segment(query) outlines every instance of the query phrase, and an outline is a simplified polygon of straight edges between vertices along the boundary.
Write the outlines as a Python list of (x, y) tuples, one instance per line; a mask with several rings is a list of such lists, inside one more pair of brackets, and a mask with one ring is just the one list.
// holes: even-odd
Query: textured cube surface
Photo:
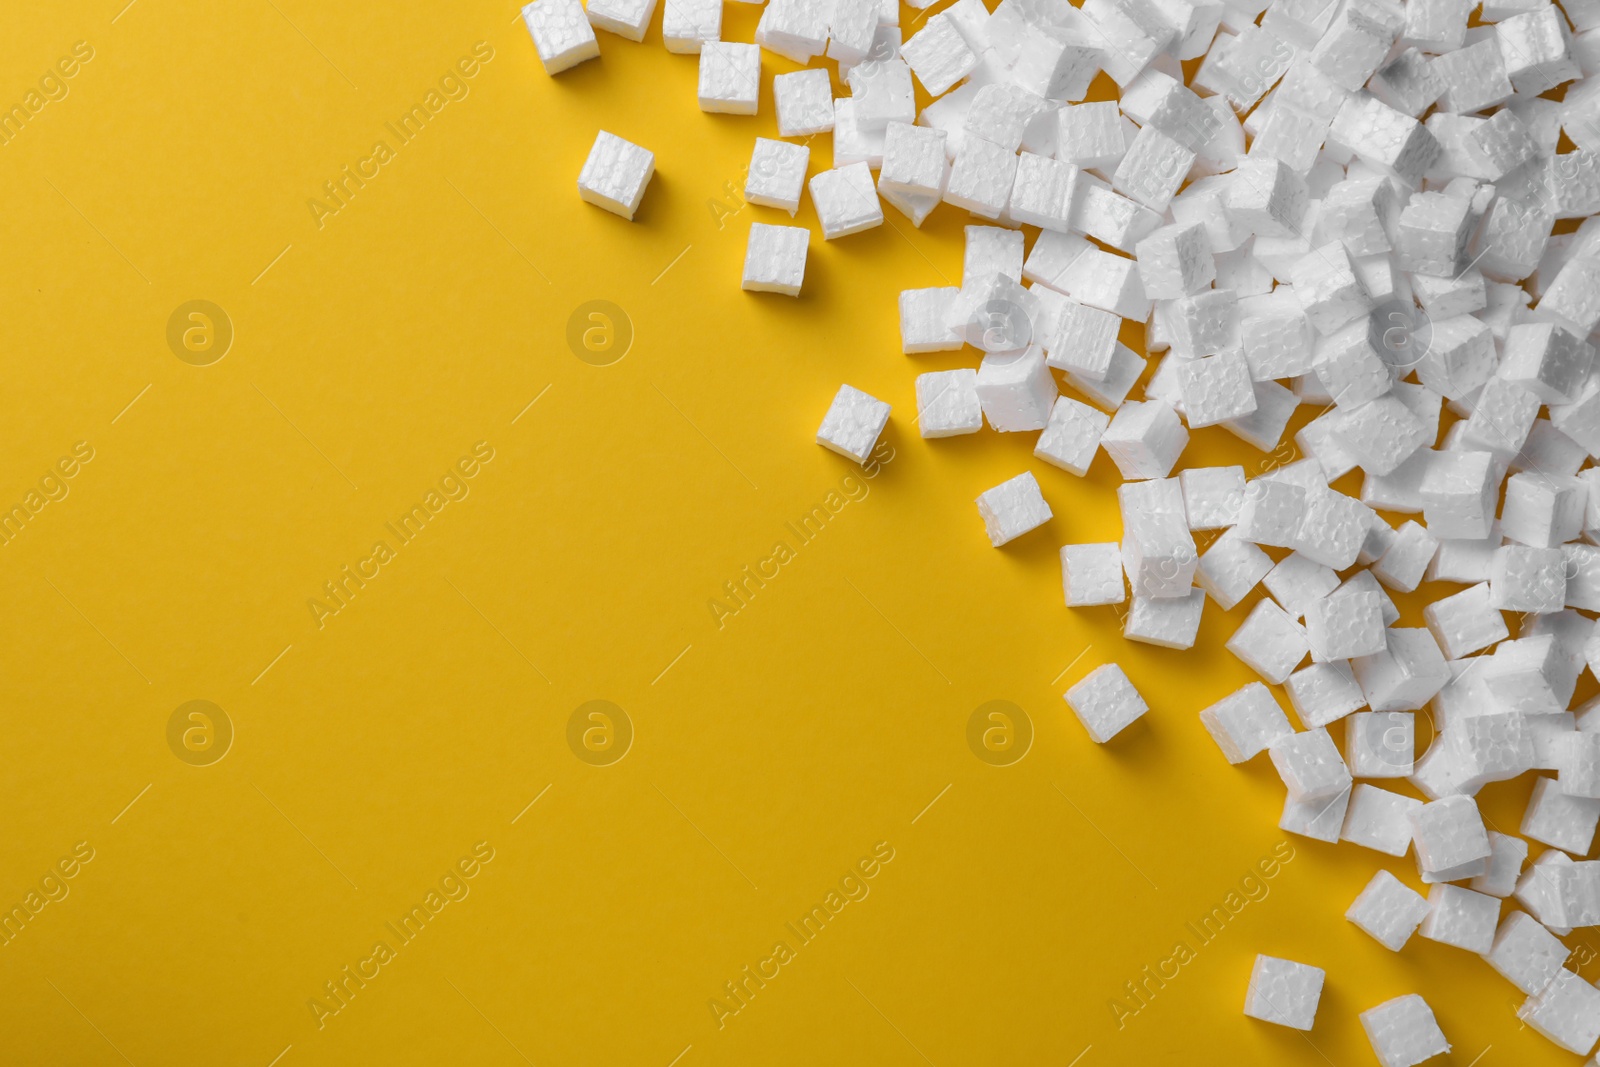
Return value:
[(751, 291), (771, 292), (799, 296), (804, 277), (810, 231), (802, 227), (780, 226), (752, 223), (748, 239), (742, 284), (742, 288)]
[(1067, 691), (1064, 698), (1093, 740), (1098, 743), (1105, 743), (1149, 710), (1146, 702), (1133, 686), (1119, 665), (1111, 663), (1098, 667)]
[(582, 199), (628, 219), (632, 220), (654, 171), (654, 156), (650, 151), (602, 130), (598, 134), (578, 178), (578, 189)]
[(522, 8), (522, 18), (534, 42), (541, 63), (547, 74), (553, 75), (600, 54), (598, 42), (580, 0), (535, 0)]
[(977, 373), (968, 367), (955, 370), (920, 374), (915, 383), (920, 434), (925, 438), (937, 438), (974, 433), (982, 429), (983, 417), (977, 389)]
[(1026, 471), (981, 494), (977, 499), (977, 506), (992, 546), (999, 547), (1049, 521), (1052, 517), (1051, 509), (1044, 499), (1034, 475)]
[(1245, 999), (1244, 1014), (1253, 1018), (1300, 1030), (1312, 1030), (1325, 976), (1324, 969), (1263, 954), (1255, 958)]
[(809, 189), (825, 239), (829, 240), (859, 232), (883, 224), (883, 215), (871, 171), (866, 162), (856, 162), (816, 174), (810, 180)]
[(1378, 870), (1346, 912), (1345, 918), (1391, 951), (1400, 951), (1430, 911), (1427, 899), (1384, 870)]
[(755, 115), (758, 109), (761, 65), (759, 47), (753, 44), (713, 41), (704, 44), (701, 49), (699, 63), (698, 102), (702, 111), (747, 115)]
[(861, 463), (865, 463), (889, 419), (890, 406), (847, 384), (841, 385), (817, 432), (817, 443)]
[(1420, 995), (1408, 994), (1385, 1002), (1360, 1014), (1359, 1018), (1380, 1064), (1384, 1067), (1410, 1067), (1434, 1056), (1450, 1051), (1451, 1046), (1438, 1026), (1432, 1010)]

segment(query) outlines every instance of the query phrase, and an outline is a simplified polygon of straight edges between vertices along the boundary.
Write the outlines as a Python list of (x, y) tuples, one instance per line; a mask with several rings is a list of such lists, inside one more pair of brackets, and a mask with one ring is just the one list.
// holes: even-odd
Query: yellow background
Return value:
[[(812, 247), (801, 300), (742, 293), (738, 283), (749, 222), (789, 220), (737, 199), (754, 135), (774, 133), (769, 82), (757, 119), (705, 115), (695, 107), (696, 59), (662, 51), (657, 20), (643, 45), (600, 33), (603, 58), (549, 79), (510, 2), (433, 5), (99, 0), (9, 9), (0, 43), (0, 102), (18, 103), (78, 40), (95, 55), (0, 153), (7, 236), (0, 501), (18, 503), (78, 440), (96, 455), (0, 554), (6, 720), (0, 902), (19, 903), (80, 840), (95, 856), (0, 954), (0, 1061), (22, 1064), (769, 1064), (1372, 1063), (1355, 1013), (1399, 993), (1423, 992), (1465, 1063), (1572, 1063), (1513, 1018), (1519, 995), (1481, 962), (1420, 938), (1394, 956), (1344, 922), (1341, 912), (1380, 864), (1417, 885), (1410, 862), (1291, 838), (1276, 829), (1282, 790), (1266, 760), (1231, 769), (1199, 727), (1196, 711), (1253, 677), (1220, 646), (1243, 613), (1208, 612), (1193, 654), (1123, 644), (1114, 611), (1062, 606), (1057, 546), (1118, 536), (1113, 472), (1102, 456), (1086, 481), (1030, 460), (1031, 434), (922, 442), (912, 425), (915, 373), (974, 363), (972, 352), (909, 359), (898, 352), (896, 292), (960, 280), (962, 214), (944, 207), (920, 233), (891, 210), (884, 228)], [(855, 469), (811, 440), (841, 380), (894, 404), (883, 472), (720, 631), (706, 604)], [(469, 489), (320, 630), (307, 605), (480, 440), (495, 450)], [(880, 841), (895, 850), (869, 887), (720, 1030), (708, 1005)], [(1295, 857), (1142, 1011), (1119, 1027), (1109, 1003), (1286, 839)], [(480, 40), (495, 54), (420, 134), (319, 228), (306, 202), (361, 157)], [(481, 840), (495, 858), (335, 1016), (307, 1007)], [(651, 147), (658, 169), (634, 225), (579, 202), (573, 182), (598, 127)], [(1241, 1017), (1246, 976), (1258, 950), (1327, 968), (1318, 1026), (1307, 1037)], [(1146, 720), (1106, 747), (1091, 745), (1060, 696), (1092, 667), (1117, 659), (1152, 703)], [(1057, 518), (1000, 552), (986, 543), (972, 498), (1023, 469), (1035, 469)], [(965, 739), (972, 710), (994, 698), (1016, 702), (1033, 722), (1031, 751), (1007, 768), (980, 762)], [(193, 298), (220, 304), (237, 334), (221, 362), (193, 367), (167, 348), (168, 315)], [(636, 735), (620, 763), (590, 767), (567, 748), (567, 719), (591, 698), (623, 707)], [(224, 708), (237, 735), (220, 763), (189, 767), (166, 744), (172, 710), (200, 698)], [(632, 348), (609, 367), (581, 362), (565, 342), (569, 315), (588, 300), (612, 300), (632, 322)], [(1207, 429), (1186, 458), (1261, 464), (1248, 446)], [(1528, 785), (1492, 789), (1490, 815), (1514, 825)], [(759, 9), (727, 5), (724, 36), (749, 41)], [(829, 138), (818, 137), (811, 171), (829, 164)]]

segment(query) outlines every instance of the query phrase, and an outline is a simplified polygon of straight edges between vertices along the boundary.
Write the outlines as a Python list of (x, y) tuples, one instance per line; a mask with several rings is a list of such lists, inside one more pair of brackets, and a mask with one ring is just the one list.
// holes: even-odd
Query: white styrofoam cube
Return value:
[(1600, 990), (1573, 972), (1560, 968), (1545, 989), (1531, 995), (1518, 1010), (1517, 1017), (1543, 1036), (1567, 1051), (1586, 1057), (1600, 1038)]
[(1341, 839), (1393, 856), (1404, 856), (1411, 844), (1410, 812), (1423, 804), (1419, 800), (1363, 783), (1354, 786), (1342, 828)]
[(1050, 411), (1049, 421), (1037, 441), (1034, 450), (1034, 456), (1081, 477), (1087, 474), (1102, 437), (1110, 422), (1110, 417), (1090, 406), (1068, 397), (1058, 395)]
[(1484, 873), (1471, 879), (1468, 887), (1478, 892), (1501, 898), (1510, 896), (1514, 891), (1528, 854), (1528, 845), (1526, 841), (1516, 836), (1489, 831), (1491, 850), (1488, 867)]
[(902, 47), (902, 55), (926, 90), (934, 97), (940, 96), (978, 67), (978, 57), (962, 35), (955, 22), (946, 11), (929, 18), (924, 27), (907, 40)]
[(1313, 728), (1326, 726), (1347, 716), (1365, 706), (1365, 699), (1348, 663), (1314, 663), (1293, 673), (1285, 682), (1285, 690), (1296, 713), (1305, 727)]
[(668, 52), (684, 54), (697, 54), (705, 43), (720, 39), (722, 19), (722, 3), (718, 0), (664, 0), (662, 33), (664, 46)]
[(585, 12), (588, 21), (597, 29), (602, 29), (632, 41), (642, 41), (656, 8), (656, 0), (590, 0)]
[(1245, 482), (1243, 466), (1230, 466), (1189, 468), (1179, 473), (1190, 528), (1196, 530), (1223, 529), (1236, 523), (1243, 502)]
[(1383, 711), (1379, 712), (1357, 712), (1345, 718), (1346, 758), (1353, 776), (1363, 778), (1408, 778), (1414, 771), (1415, 739), (1415, 714), (1403, 711)]
[(1039, 430), (1046, 426), (1059, 391), (1046, 363), (1043, 348), (1030, 346), (1020, 351), (986, 353), (978, 371), (977, 389), (984, 413), (993, 429), (1003, 432)]
[(1248, 364), (1239, 351), (1222, 351), (1217, 354), (1183, 362), (1178, 367), (1179, 387), (1182, 393), (1186, 420), (1191, 428), (1202, 428), (1245, 416), (1256, 410), (1257, 402)]
[[(879, 190), (892, 190), (915, 195), (941, 196), (949, 165), (946, 156), (944, 131), (892, 120), (885, 128), (884, 155), (879, 178)], [(1020, 276), (1020, 255), (1018, 266)]]
[(806, 69), (773, 76), (773, 95), (779, 134), (783, 137), (801, 137), (833, 130), (835, 121), (834, 104), (830, 79), (826, 71), (819, 69)]
[(1312, 1029), (1325, 977), (1325, 971), (1321, 968), (1258, 953), (1253, 966), (1245, 1000), (1244, 1012), (1247, 1016), (1302, 1031)]
[(598, 57), (600, 53), (598, 42), (580, 0), (535, 0), (521, 8), (522, 18), (535, 44), (539, 59), (547, 75), (554, 75), (586, 60)]
[(1148, 705), (1129, 680), (1119, 664), (1109, 663), (1096, 668), (1064, 694), (1064, 698), (1093, 740), (1102, 745), (1148, 711)]
[(1592, 844), (1597, 824), (1600, 820), (1600, 800), (1570, 796), (1564, 793), (1556, 779), (1538, 778), (1524, 813), (1520, 828), (1522, 835), (1577, 855), (1586, 855)]
[(754, 145), (743, 196), (750, 203), (784, 209), (792, 217), (796, 214), (801, 200), (809, 158), (809, 147), (758, 136)]
[(578, 188), (581, 199), (632, 221), (654, 171), (654, 156), (650, 151), (601, 129), (597, 135), (578, 178)]
[(1019, 157), (1009, 201), (1009, 215), (1014, 221), (1061, 232), (1070, 231), (1079, 178), (1079, 170), (1075, 165), (1029, 152), (1022, 152)]
[(1354, 592), (1324, 597), (1307, 606), (1305, 614), (1306, 636), (1314, 662), (1330, 662), (1381, 653), (1387, 646), (1381, 602), (1377, 594)]
[(1455, 594), (1435, 600), (1424, 608), (1423, 615), (1428, 628), (1446, 656), (1451, 659), (1458, 659), (1494, 645), (1509, 636), (1502, 613), (1491, 604), (1490, 589), (1487, 582), (1481, 582)]
[(1540, 548), (1509, 544), (1496, 550), (1490, 561), (1489, 583), (1491, 604), (1498, 609), (1539, 614), (1560, 611), (1566, 604), (1566, 564), (1564, 554), (1557, 548)]
[(1499, 919), (1500, 900), (1454, 885), (1434, 884), (1428, 896), (1430, 910), (1419, 931), (1423, 937), (1480, 954), (1488, 953), (1492, 948)]
[(1419, 994), (1408, 994), (1387, 1001), (1360, 1014), (1359, 1019), (1382, 1067), (1410, 1067), (1436, 1055), (1450, 1051), (1451, 1046), (1438, 1025), (1431, 1008)]
[(1232, 610), (1274, 567), (1272, 559), (1256, 545), (1239, 534), (1236, 529), (1229, 529), (1219, 536), (1201, 556), (1195, 576), (1196, 583), (1224, 610)]
[(761, 67), (759, 46), (752, 44), (709, 40), (701, 47), (699, 60), (698, 101), (701, 111), (754, 116), (758, 111)]
[(1386, 870), (1381, 869), (1376, 872), (1345, 914), (1346, 919), (1391, 951), (1399, 952), (1429, 912), (1428, 902), (1423, 896), (1407, 886)]
[(936, 287), (924, 289), (902, 290), (899, 298), (902, 350), (906, 355), (932, 352), (960, 350), (963, 341), (948, 328), (948, 314), (951, 303), (959, 290), (954, 287)]
[(1195, 643), (1206, 593), (1199, 589), (1193, 589), (1187, 596), (1158, 598), (1133, 596), (1130, 610), (1124, 621), (1123, 635), (1125, 639), (1167, 648), (1182, 649), (1192, 648)]
[(978, 432), (982, 428), (983, 416), (977, 390), (977, 372), (969, 367), (948, 371), (919, 374), (915, 383), (919, 431), (924, 438), (940, 438)]
[(889, 419), (890, 406), (847, 384), (841, 384), (817, 432), (816, 443), (865, 465)]
[(868, 131), (884, 130), (889, 122), (911, 123), (917, 117), (911, 71), (903, 59), (896, 57), (861, 63), (850, 68), (846, 78), (854, 105), (854, 119), (860, 129)]
[(1024, 472), (980, 494), (976, 502), (992, 546), (998, 547), (1048, 522), (1052, 517), (1051, 509), (1043, 497), (1033, 472)]
[(1337, 843), (1346, 816), (1351, 790), (1347, 788), (1331, 796), (1298, 801), (1291, 795), (1286, 794), (1284, 804), (1278, 825), (1280, 829), (1313, 839), (1331, 843)]
[(881, 167), (884, 148), (885, 129), (865, 129), (856, 121), (855, 100), (849, 97), (841, 97), (833, 101), (834, 122), (832, 131), (833, 161), (836, 169), (858, 163), (866, 163), (870, 169)]
[(810, 232), (806, 227), (774, 226), (756, 222), (751, 225), (743, 271), (742, 288), (748, 291), (770, 292), (793, 296), (799, 296), (804, 277)]
[(1383, 653), (1351, 660), (1354, 672), (1373, 711), (1416, 710), (1433, 697), (1449, 679), (1450, 673), (1443, 656), (1433, 638), (1425, 629), (1392, 627), (1386, 632), (1387, 646)]
[(1228, 761), (1234, 765), (1248, 760), (1293, 733), (1286, 716), (1266, 686), (1258, 682), (1252, 682), (1200, 712), (1201, 721)]
[(1113, 460), (1125, 478), (1165, 478), (1171, 471), (1188, 442), (1188, 433), (1171, 407), (1156, 400), (1140, 403), (1126, 403), (1120, 407), (1101, 438), (1101, 446)]
[(1120, 545), (1114, 542), (1064, 545), (1060, 551), (1063, 576), (1063, 590), (1067, 606), (1076, 607), (1118, 604), (1126, 600)]
[(1526, 912), (1510, 911), (1499, 925), (1490, 950), (1483, 956), (1494, 969), (1524, 993), (1532, 995), (1545, 989), (1561, 969), (1570, 951), (1557, 937)]
[(944, 198), (946, 202), (986, 218), (998, 218), (1008, 205), (1019, 161), (1016, 153), (980, 138), (965, 138), (956, 156), (947, 180)]
[(1486, 831), (1476, 803), (1471, 797), (1457, 795), (1434, 800), (1410, 814), (1418, 862), (1425, 873), (1451, 870), (1478, 860), (1487, 859), (1491, 852)]
[(1269, 754), (1291, 797), (1299, 802), (1335, 795), (1351, 786), (1351, 776), (1349, 770), (1327, 731), (1320, 728), (1280, 737), (1269, 745)]
[(809, 189), (825, 239), (831, 240), (878, 226), (883, 223), (883, 216), (876, 189), (869, 166), (864, 162), (857, 162), (818, 173), (810, 179)]

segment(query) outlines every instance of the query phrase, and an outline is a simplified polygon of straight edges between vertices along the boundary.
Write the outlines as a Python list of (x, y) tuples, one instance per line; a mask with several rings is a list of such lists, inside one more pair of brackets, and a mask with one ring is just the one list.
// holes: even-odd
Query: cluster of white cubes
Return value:
[[(1198, 700), (1200, 722), (1230, 764), (1266, 755), (1285, 787), (1281, 829), (1415, 864), (1414, 879), (1379, 870), (1345, 916), (1382, 949), (1402, 951), (1413, 934), (1481, 957), (1525, 998), (1518, 1018), (1558, 1046), (1586, 1056), (1600, 1039), (1600, 991), (1567, 968), (1559, 935), (1600, 924), (1600, 861), (1585, 860), (1600, 825), (1600, 701), (1573, 707), (1581, 674), (1600, 671), (1600, 336), (1600, 229), (1555, 225), (1600, 214), (1600, 5), (1507, 0), (1472, 9), (1449, 0), (1313, 5), (1085, 0), (1081, 8), (1026, 0), (958, 0), (902, 31), (897, 4), (864, 0), (768, 0), (751, 43), (723, 41), (719, 0), (662, 0), (665, 47), (699, 56), (698, 105), (707, 112), (759, 113), (764, 49), (808, 68), (771, 77), (778, 138), (753, 138), (745, 201), (796, 220), (807, 193), (825, 242), (894, 223), (884, 204), (918, 228), (936, 210), (968, 214), (961, 274), (899, 293), (900, 349), (927, 366), (914, 375), (916, 426), (925, 440), (993, 433), (1025, 435), (1037, 468), (971, 485), (985, 536), (997, 548), (1071, 516), (1094, 468), (1117, 480), (1121, 537), (1061, 545), (1062, 598), (1070, 610), (1117, 612), (1125, 639), (1176, 651), (1194, 647), (1208, 600), (1220, 612), (1242, 686)], [(538, 0), (522, 10), (542, 65), (552, 75), (600, 54), (595, 29), (639, 41), (657, 0)], [(1312, 1027), (1325, 975), (1321, 969), (1262, 954), (1250, 975), (1245, 1014), (1300, 1030)], [(581, 197), (631, 220), (655, 169), (650, 151), (601, 131), (578, 180)], [(1380, 1064), (1412, 1065), (1450, 1048), (1426, 1001), (1407, 994), (1360, 1014)], [(1122, 667), (1107, 662), (1068, 689), (1064, 699), (1093, 743), (1108, 743), (1149, 709)], [(811, 225), (750, 223), (742, 287), (798, 296), (804, 280)], [(858, 463), (868, 463), (888, 421), (889, 404), (842, 385), (815, 439)], [(1476, 799), (1487, 784), (1534, 778), (1517, 832), (1487, 824)], [(1262, 454), (1237, 465), (1208, 465), (1223, 434)], [(1084, 100), (1102, 71), (1120, 88), (1119, 100)], [(832, 139), (827, 169), (811, 168), (812, 137)]]

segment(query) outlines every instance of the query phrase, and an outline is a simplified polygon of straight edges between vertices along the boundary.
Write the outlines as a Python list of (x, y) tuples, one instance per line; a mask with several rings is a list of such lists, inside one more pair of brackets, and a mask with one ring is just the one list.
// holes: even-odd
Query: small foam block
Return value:
[(872, 131), (883, 130), (890, 121), (911, 122), (917, 117), (911, 73), (903, 59), (896, 57), (862, 63), (849, 69), (847, 79), (855, 106), (855, 118), (860, 129)]
[(1494, 969), (1524, 993), (1532, 995), (1544, 990), (1561, 970), (1569, 951), (1556, 936), (1525, 912), (1511, 911), (1500, 924), (1489, 952), (1485, 953), (1485, 959)]
[(591, 25), (635, 42), (642, 41), (656, 8), (656, 0), (590, 0), (586, 9), (586, 15)]
[(1365, 706), (1365, 699), (1348, 663), (1311, 664), (1292, 674), (1284, 685), (1293, 707), (1305, 727), (1310, 728), (1329, 725)]
[(522, 7), (522, 18), (535, 44), (540, 61), (548, 75), (553, 75), (600, 55), (598, 42), (580, 0), (536, 0)]
[(1585, 1057), (1600, 1038), (1600, 990), (1571, 971), (1559, 969), (1543, 990), (1530, 996), (1517, 1012), (1518, 1018), (1561, 1048)]
[(825, 238), (830, 240), (882, 225), (883, 215), (870, 168), (866, 162), (856, 162), (818, 173), (810, 179), (809, 188)]
[(1351, 774), (1326, 729), (1316, 729), (1280, 737), (1269, 746), (1269, 755), (1292, 799), (1300, 802), (1333, 796), (1349, 788), (1351, 784)]
[(1481, 582), (1462, 591), (1437, 600), (1425, 607), (1423, 613), (1427, 626), (1447, 658), (1458, 659), (1496, 644), (1510, 636), (1502, 614), (1491, 603), (1490, 588), (1487, 582)]
[(1146, 712), (1148, 705), (1129, 680), (1119, 664), (1109, 663), (1098, 667), (1064, 694), (1064, 698), (1095, 743), (1105, 743)]
[(749, 235), (743, 273), (742, 288), (749, 291), (770, 292), (793, 296), (799, 296), (804, 277), (810, 231), (804, 227), (780, 226), (752, 223)]
[(1432, 1010), (1420, 994), (1408, 994), (1385, 1002), (1360, 1014), (1359, 1018), (1381, 1067), (1411, 1067), (1435, 1056), (1450, 1051), (1451, 1047), (1438, 1025)]
[[(1428, 897), (1430, 910), (1419, 931), (1423, 937), (1480, 954), (1489, 952), (1492, 948), (1499, 917), (1500, 900), (1455, 885), (1437, 884), (1430, 889)], [(1600, 998), (1600, 989), (1595, 994)]]
[(1270, 683), (1282, 684), (1306, 656), (1309, 648), (1305, 631), (1289, 614), (1270, 599), (1260, 600), (1226, 643), (1226, 648)]
[(1048, 522), (1053, 516), (1049, 506), (1043, 497), (1033, 472), (1024, 472), (982, 493), (976, 502), (992, 546), (998, 547)]
[(1216, 539), (1201, 557), (1196, 574), (1196, 583), (1224, 610), (1232, 610), (1274, 567), (1270, 557), (1257, 546), (1240, 535), (1236, 529), (1229, 529)]
[(1003, 432), (1039, 430), (1046, 426), (1059, 391), (1046, 363), (1043, 348), (1030, 346), (1022, 351), (992, 352), (985, 355), (978, 372), (977, 389), (984, 413), (993, 429)]
[(919, 429), (923, 438), (939, 438), (974, 433), (982, 429), (983, 417), (977, 389), (977, 372), (969, 367), (956, 370), (926, 373), (917, 376), (915, 383)]
[(1058, 114), (1057, 158), (1085, 169), (1113, 169), (1126, 150), (1125, 130), (1116, 101), (1097, 101), (1061, 107)]
[(830, 79), (826, 70), (807, 69), (774, 76), (773, 93), (779, 134), (783, 137), (799, 137), (833, 130), (835, 121), (834, 105)]
[(632, 221), (654, 171), (654, 156), (650, 151), (601, 129), (597, 135), (578, 178), (578, 189), (581, 199)]
[[(1513, 475), (1506, 481), (1501, 523), (1502, 534), (1508, 539), (1532, 547), (1553, 548), (1577, 537), (1582, 529), (1587, 503), (1588, 489), (1585, 482), (1575, 477), (1558, 475), (1537, 471), (1525, 471)], [(1478, 536), (1487, 536), (1487, 526)]]
[(1560, 549), (1537, 548), (1511, 544), (1500, 547), (1491, 558), (1489, 578), (1491, 604), (1497, 609), (1542, 614), (1563, 610), (1566, 598), (1566, 559)]
[(1036, 442), (1034, 453), (1036, 457), (1081, 477), (1087, 474), (1104, 433), (1110, 422), (1110, 417), (1090, 406), (1068, 397), (1060, 396), (1055, 399), (1047, 425)]
[(948, 178), (944, 198), (946, 202), (986, 218), (999, 218), (1009, 202), (1019, 161), (1016, 153), (980, 138), (965, 138), (956, 156)]
[(1186, 596), (1158, 598), (1135, 596), (1124, 622), (1123, 636), (1127, 639), (1166, 648), (1183, 649), (1192, 648), (1195, 643), (1206, 594), (1200, 589), (1194, 589)]
[(1068, 299), (1058, 319), (1054, 335), (1046, 341), (1050, 366), (1096, 381), (1104, 381), (1111, 372), (1121, 320), (1115, 314)]
[(1554, 778), (1538, 778), (1524, 813), (1520, 829), (1522, 835), (1577, 855), (1586, 855), (1592, 844), (1597, 824), (1600, 820), (1600, 800), (1568, 796)]
[(1558, 775), (1558, 782), (1564, 794), (1574, 797), (1600, 798), (1600, 733), (1575, 732), (1558, 734), (1551, 739), (1551, 748)]
[(1064, 233), (1070, 231), (1079, 180), (1079, 169), (1071, 164), (1029, 152), (1022, 152), (1019, 158), (1010, 196), (1009, 214), (1013, 220)]
[(1241, 763), (1268, 749), (1274, 742), (1292, 735), (1293, 731), (1285, 714), (1264, 684), (1252, 682), (1200, 712), (1200, 720), (1231, 765)]
[(1408, 778), (1414, 771), (1415, 739), (1415, 713), (1400, 711), (1355, 713), (1346, 719), (1346, 758), (1353, 776), (1365, 778)]
[(1471, 797), (1457, 795), (1444, 797), (1426, 804), (1409, 814), (1417, 856), (1424, 873), (1452, 870), (1478, 860), (1487, 859), (1491, 853), (1486, 831), (1476, 803)]
[(1341, 839), (1393, 856), (1404, 856), (1410, 846), (1412, 833), (1409, 818), (1411, 812), (1423, 804), (1419, 800), (1363, 783), (1354, 786), (1341, 833)]
[(1476, 891), (1501, 898), (1509, 896), (1514, 892), (1528, 854), (1529, 844), (1520, 837), (1489, 831), (1491, 851), (1488, 867), (1484, 873), (1471, 879), (1469, 887)]
[(809, 157), (809, 147), (778, 140), (758, 137), (755, 142), (744, 191), (745, 199), (750, 203), (784, 209), (793, 217), (797, 212), (804, 186)]
[(1101, 439), (1101, 445), (1116, 464), (1125, 479), (1166, 478), (1189, 441), (1189, 434), (1171, 407), (1157, 400), (1122, 404)]
[(1347, 811), (1351, 790), (1347, 788), (1331, 797), (1323, 797), (1299, 802), (1287, 794), (1278, 825), (1280, 829), (1313, 839), (1331, 843), (1337, 843)]
[(1186, 420), (1191, 428), (1202, 428), (1247, 416), (1257, 409), (1257, 401), (1248, 363), (1242, 353), (1235, 350), (1186, 361), (1178, 364), (1178, 383), (1183, 399)]
[(1380, 595), (1375, 593), (1352, 592), (1323, 598), (1307, 607), (1305, 614), (1305, 634), (1314, 661), (1323, 663), (1382, 653), (1387, 646)]
[(1253, 1018), (1302, 1031), (1312, 1029), (1325, 977), (1324, 969), (1258, 953), (1253, 966), (1244, 1006), (1244, 1014)]
[(1244, 467), (1235, 465), (1223, 467), (1199, 467), (1186, 469), (1179, 474), (1189, 526), (1193, 530), (1223, 529), (1237, 522), (1245, 491)]
[(1070, 607), (1077, 607), (1119, 604), (1126, 599), (1120, 546), (1116, 542), (1063, 545), (1060, 551), (1065, 602)]
[(963, 341), (948, 328), (948, 314), (951, 303), (959, 291), (954, 287), (937, 287), (925, 289), (904, 290), (900, 293), (899, 302), (903, 353), (910, 354), (960, 350)]
[(760, 66), (760, 47), (753, 44), (717, 41), (704, 43), (700, 51), (698, 89), (698, 101), (702, 112), (755, 115), (759, 105)]
[(943, 12), (929, 18), (925, 26), (902, 44), (902, 55), (926, 90), (934, 97), (941, 96), (978, 66), (978, 58), (948, 14)]
[(1427, 900), (1387, 871), (1380, 869), (1373, 876), (1346, 912), (1345, 918), (1392, 952), (1399, 952), (1430, 911)]
[[(944, 131), (892, 120), (885, 128), (884, 157), (879, 179), (879, 188), (920, 196), (942, 196), (949, 167), (945, 147), (946, 135)], [(1020, 279), (1021, 256), (1019, 248), (1017, 268)]]
[(828, 37), (828, 26), (832, 5), (814, 0), (772, 0), (762, 14), (754, 34), (756, 43), (802, 65), (825, 50)]
[(889, 419), (890, 406), (847, 384), (841, 384), (817, 432), (816, 439), (818, 444), (865, 465)]
[(682, 54), (694, 54), (699, 52), (704, 44), (720, 38), (722, 18), (722, 3), (718, 0), (664, 0), (663, 23), (662, 27), (663, 43), (667, 51)]

